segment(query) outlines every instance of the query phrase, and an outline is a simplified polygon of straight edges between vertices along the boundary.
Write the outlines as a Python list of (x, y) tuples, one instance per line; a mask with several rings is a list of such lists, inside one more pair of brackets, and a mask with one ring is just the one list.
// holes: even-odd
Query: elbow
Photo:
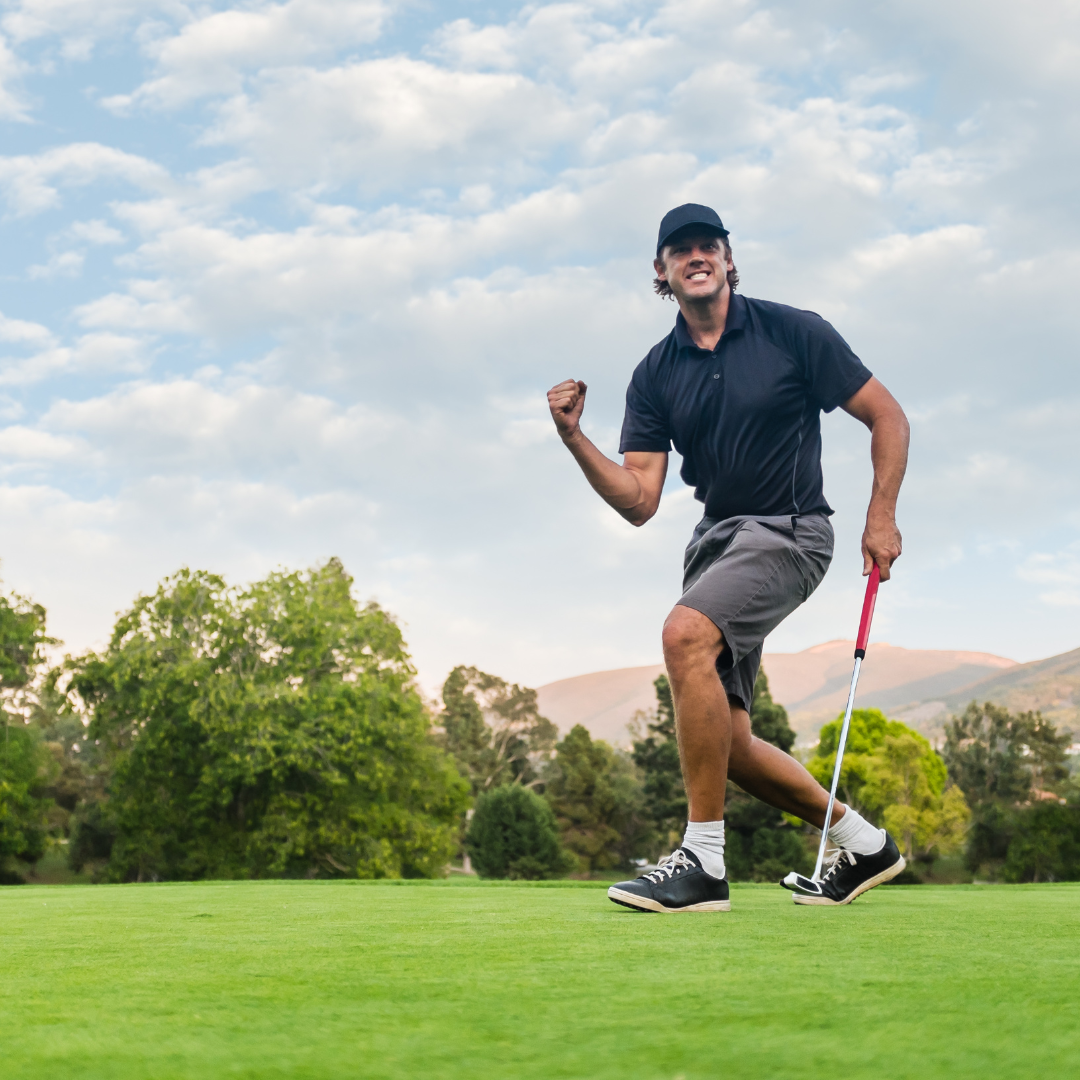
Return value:
[(624, 519), (636, 527), (640, 527), (649, 521), (656, 513), (656, 507), (635, 507), (621, 512)]

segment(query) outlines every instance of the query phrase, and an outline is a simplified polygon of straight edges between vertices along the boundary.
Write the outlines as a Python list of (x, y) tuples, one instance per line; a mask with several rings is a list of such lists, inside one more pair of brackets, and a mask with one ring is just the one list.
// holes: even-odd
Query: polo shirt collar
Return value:
[[(723, 336), (744, 328), (746, 323), (746, 306), (744, 298), (739, 293), (731, 293), (728, 312)], [(698, 349), (690, 334), (683, 314), (680, 310), (677, 315), (674, 331), (676, 344), (679, 349), (689, 348)]]

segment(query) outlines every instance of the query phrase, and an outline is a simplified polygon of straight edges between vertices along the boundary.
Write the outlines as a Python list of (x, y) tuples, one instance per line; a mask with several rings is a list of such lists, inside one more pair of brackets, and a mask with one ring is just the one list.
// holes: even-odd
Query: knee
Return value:
[(704, 659), (713, 664), (723, 646), (722, 633), (707, 617), (694, 609), (676, 606), (665, 621), (662, 637), (664, 656), (669, 670), (685, 663)]

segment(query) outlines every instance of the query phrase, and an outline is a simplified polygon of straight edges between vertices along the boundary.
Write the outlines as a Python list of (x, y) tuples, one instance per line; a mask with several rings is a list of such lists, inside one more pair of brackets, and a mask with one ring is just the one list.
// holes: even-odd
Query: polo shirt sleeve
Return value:
[(620, 441), (619, 453), (638, 452), (668, 452), (671, 448), (671, 439), (668, 424), (648, 371), (647, 361), (642, 361), (635, 370), (627, 391), (625, 412)]
[(806, 336), (804, 342), (805, 377), (811, 394), (824, 412), (829, 413), (853, 395), (873, 376), (838, 332), (826, 321), (815, 315), (809, 315), (804, 331)]

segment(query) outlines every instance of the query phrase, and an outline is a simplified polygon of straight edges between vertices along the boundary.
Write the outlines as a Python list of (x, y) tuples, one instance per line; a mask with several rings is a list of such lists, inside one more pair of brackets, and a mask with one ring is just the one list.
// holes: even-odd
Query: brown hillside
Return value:
[[(860, 676), (857, 704), (862, 707), (877, 707), (894, 716), (930, 700), (943, 698), (960, 688), (1018, 666), (1015, 661), (990, 654), (949, 650), (912, 650), (883, 643), (870, 642)], [(854, 641), (832, 641), (797, 653), (768, 653), (763, 662), (774, 698), (788, 709), (792, 725), (798, 733), (809, 735), (844, 709), (852, 672)]]
[[(943, 710), (942, 699), (991, 676), (1003, 675), (1020, 667), (1014, 661), (989, 654), (960, 651), (914, 650), (872, 642), (860, 678), (858, 705), (879, 707), (924, 727), (935, 724)], [(580, 722), (595, 736), (622, 747), (631, 742), (627, 726), (637, 711), (655, 708), (654, 679), (665, 669), (660, 664), (587, 674), (551, 683), (538, 689), (540, 711), (565, 732)], [(774, 698), (787, 708), (801, 742), (811, 741), (815, 730), (843, 709), (852, 669), (854, 642), (833, 641), (795, 653), (767, 653), (763, 662)]]
[(942, 712), (952, 713), (960, 710), (971, 700), (996, 702), (1014, 711), (1039, 710), (1057, 725), (1069, 727), (1075, 732), (1080, 732), (1080, 649), (1041, 660), (1019, 665), (956, 690), (942, 700)]
[(541, 686), (538, 690), (539, 712), (554, 722), (565, 735), (576, 723), (584, 725), (593, 737), (602, 739), (616, 746), (627, 747), (631, 739), (627, 727), (635, 712), (655, 708), (656, 700), (653, 682), (664, 669), (662, 664), (592, 673), (562, 680)]

